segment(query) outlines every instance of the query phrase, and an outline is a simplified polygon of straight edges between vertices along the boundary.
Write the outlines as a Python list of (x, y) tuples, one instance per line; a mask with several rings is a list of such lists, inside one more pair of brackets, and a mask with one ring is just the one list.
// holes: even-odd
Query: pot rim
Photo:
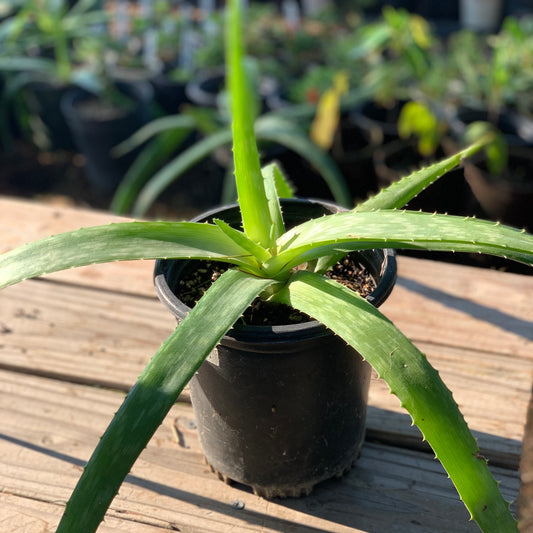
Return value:
[[(295, 340), (304, 340), (334, 334), (318, 321), (312, 320), (304, 323), (269, 326), (243, 325), (235, 324), (222, 339), (222, 344), (231, 344), (243, 342), (261, 343), (288, 342)], [(365, 299), (377, 308), (389, 297), (395, 283), (397, 275), (397, 267), (395, 250), (388, 248), (379, 249), (361, 250), (360, 252), (363, 258), (377, 252), (383, 254), (379, 275), (380, 279), (376, 287)], [(160, 259), (156, 261), (154, 272), (154, 284), (158, 298), (179, 321), (183, 320), (191, 309), (176, 296), (168, 283), (167, 276), (172, 265), (178, 262), (184, 262), (188, 260), (174, 259)], [(337, 212), (345, 209), (333, 203), (320, 200), (294, 198), (292, 199), (282, 199), (282, 203), (303, 204), (301, 205), (318, 204), (333, 212)], [(192, 219), (193, 222), (205, 221), (216, 215), (220, 217), (220, 211), (239, 207), (237, 203), (211, 209)]]

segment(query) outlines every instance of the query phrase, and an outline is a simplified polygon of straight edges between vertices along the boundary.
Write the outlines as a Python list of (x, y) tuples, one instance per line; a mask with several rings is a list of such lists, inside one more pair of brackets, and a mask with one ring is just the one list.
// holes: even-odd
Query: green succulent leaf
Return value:
[(279, 197), (285, 192), (290, 191), (287, 183), (279, 167), (276, 163), (272, 163), (262, 168), (262, 174), (264, 179), (265, 191), (267, 196), (271, 220), (272, 220), (271, 233), (270, 237), (273, 242), (285, 232), (285, 228), (283, 218)]
[(330, 155), (319, 148), (310, 140), (308, 135), (298, 126), (284, 118), (274, 115), (265, 115), (258, 120), (256, 126), (256, 133), (258, 140), (274, 142), (291, 149), (311, 164), (325, 181), (333, 197), (338, 204), (347, 207), (353, 207), (352, 197), (345, 180), (337, 165)]
[(264, 178), (273, 179), (277, 194), (281, 198), (294, 198), (294, 192), (290, 181), (281, 168), (278, 163), (274, 162), (266, 165), (262, 168), (262, 173)]
[(230, 3), (227, 13), (229, 19), (226, 25), (226, 47), (227, 77), (228, 91), (231, 96), (232, 126), (235, 177), (244, 230), (250, 238), (267, 249), (272, 247), (275, 241), (271, 237), (271, 229), (273, 222), (270, 217), (270, 213), (263, 180), (254, 129), (255, 116), (252, 111), (254, 99), (251, 90), (251, 85), (246, 75), (242, 38), (242, 13), (241, 0), (235, 0)]
[(280, 300), (319, 320), (353, 347), (369, 362), (398, 398), (433, 449), (454, 483), (471, 515), (485, 532), (517, 532), (517, 524), (509, 511), (509, 503), (504, 500), (484, 458), (480, 455), (478, 446), (449, 391), (434, 368), (429, 363), (424, 355), (384, 316), (372, 305), (352, 291), (319, 275), (301, 271), (292, 276), (285, 289), (277, 296)]
[(479, 252), (503, 257), (528, 264), (533, 264), (533, 235), (513, 228), (484, 220), (439, 214), (393, 210), (346, 212), (326, 216), (306, 222), (288, 231), (278, 241), (278, 254), (267, 263), (266, 267), (269, 272), (273, 273), (289, 269), (303, 263), (336, 253), (372, 248), (420, 249), (438, 251), (467, 252)]
[(132, 135), (115, 147), (112, 152), (115, 157), (120, 157), (128, 153), (137, 148), (155, 136), (172, 130), (179, 130), (190, 131), (197, 127), (197, 121), (193, 116), (186, 114), (180, 114), (161, 117), (154, 120), (143, 126)]
[(95, 532), (107, 509), (136, 459), (145, 447), (184, 387), (207, 356), (255, 298), (273, 282), (251, 276), (236, 270), (231, 270), (224, 273), (210, 288), (154, 356), (127, 397), (104, 434), (87, 465), (68, 503), (56, 533)]
[(221, 219), (214, 219), (213, 222), (216, 226), (220, 228), (223, 233), (236, 243), (236, 245), (243, 249), (248, 251), (250, 255), (258, 259), (259, 262), (266, 262), (271, 256), (271, 254), (261, 246), (253, 241), (243, 232), (235, 229)]
[(138, 259), (177, 258), (188, 258), (211, 259), (233, 263), (253, 272), (257, 272), (255, 259), (250, 256), (250, 252), (239, 245), (216, 225), (187, 222), (126, 222), (81, 229), (57, 235), (25, 245), (0, 256), (0, 289), (25, 279), (75, 267), (98, 263)]
[(436, 163), (428, 167), (415, 172), (408, 176), (392, 184), (364, 202), (355, 207), (355, 211), (366, 211), (380, 209), (388, 209), (401, 208), (423, 190), (445, 174), (457, 166), (464, 159), (473, 155), (492, 141), (492, 134), (487, 135), (484, 131), (484, 135), (468, 147), (454, 155)]
[(187, 136), (187, 130), (179, 129), (174, 129), (161, 132), (156, 138), (151, 140), (144, 150), (141, 151), (127, 171), (120, 183), (113, 197), (111, 205), (111, 211), (117, 214), (126, 214), (144, 185), (149, 181), (157, 170), (162, 159), (166, 159), (176, 152)]
[(228, 128), (212, 134), (199, 141), (189, 148), (180, 153), (180, 155), (174, 159), (152, 176), (152, 177), (144, 186), (136, 199), (132, 209), (133, 215), (137, 217), (144, 216), (150, 207), (160, 194), (173, 182), (196, 164), (203, 160), (216, 149), (231, 143), (231, 132)]

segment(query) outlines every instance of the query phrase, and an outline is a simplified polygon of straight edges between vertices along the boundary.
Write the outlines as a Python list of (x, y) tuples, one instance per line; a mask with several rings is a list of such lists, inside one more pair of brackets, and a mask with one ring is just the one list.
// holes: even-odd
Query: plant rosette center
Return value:
[[(196, 304), (216, 279), (232, 266), (225, 263), (213, 261), (196, 261), (190, 261), (183, 270), (178, 283), (174, 290), (177, 297), (186, 305), (191, 308)], [(281, 303), (269, 300), (269, 294), (257, 298), (245, 312), (241, 320), (244, 325), (267, 326), (294, 324), (312, 320), (309, 316)], [(335, 280), (362, 296), (367, 297), (376, 288), (377, 284), (375, 279), (364, 264), (360, 260), (357, 253), (350, 253), (340, 260), (324, 274), (326, 278)], [(294, 267), (293, 271), (306, 270), (307, 264)]]

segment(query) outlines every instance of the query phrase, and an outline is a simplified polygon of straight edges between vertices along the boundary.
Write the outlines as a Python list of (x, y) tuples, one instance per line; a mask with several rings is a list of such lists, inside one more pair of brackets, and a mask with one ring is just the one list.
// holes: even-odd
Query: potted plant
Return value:
[(478, 121), (489, 122), (504, 134), (509, 145), (533, 145), (533, 122), (527, 106), (530, 102), (527, 96), (533, 85), (533, 78), (528, 66), (533, 64), (533, 55), (531, 51), (533, 43), (533, 33), (530, 20), (520, 21), (512, 17), (507, 17), (499, 34), (489, 36), (479, 35), (469, 30), (463, 30), (452, 36), (448, 49), (448, 74), (454, 81), (450, 86), (449, 98), (455, 105), (456, 110), (450, 118), (450, 126), (457, 139), (471, 122)]
[(77, 148), (85, 157), (85, 171), (89, 184), (97, 191), (107, 194), (114, 192), (133, 160), (135, 153), (119, 158), (113, 156), (112, 149), (129, 135), (131, 131), (139, 128), (149, 120), (151, 113), (149, 107), (153, 94), (151, 86), (147, 83), (140, 82), (132, 83), (118, 81), (113, 83), (114, 97), (105, 96), (100, 92), (95, 94), (79, 88), (71, 89), (64, 94), (61, 103), (61, 110), (66, 120)]
[(220, 274), (152, 359), (112, 421), (83, 472), (58, 528), (58, 532), (95, 531), (123, 480), (183, 388), (211, 352), (256, 298), (292, 307), (317, 319), (362, 354), (400, 399), (450, 475), (469, 511), (485, 532), (517, 532), (517, 526), (451, 394), (423, 355), (367, 300), (333, 280), (325, 278), (321, 273), (349, 252), (388, 247), (488, 252), (533, 265), (533, 235), (480, 220), (395, 210), (415, 193), (486, 143), (485, 139), (460, 153), (388, 189), (353, 210), (312, 219), (285, 231), (283, 217), (275, 191), (276, 172), (261, 173), (249, 107), (251, 96), (244, 74), (240, 36), (241, 12), (238, 0), (230, 2), (230, 21), (227, 32), (230, 93), (232, 104), (236, 180), (244, 232), (217, 218), (212, 223), (178, 222), (134, 222), (86, 229), (49, 238), (6, 253), (0, 259), (0, 286), (7, 286), (27, 278), (68, 267), (111, 260), (143, 258), (220, 261), (234, 266)]
[(384, 6), (381, 20), (364, 25), (359, 31), (359, 38), (355, 41), (352, 55), (365, 57), (368, 64), (366, 73), (362, 78), (362, 83), (373, 97), (361, 103), (354, 115), (354, 119), (372, 144), (378, 145), (398, 138), (397, 123), (400, 111), (405, 102), (412, 98), (417, 86), (431, 74), (433, 58), (431, 53), (436, 41), (428, 22), (419, 15), (413, 14), (404, 9), (396, 9), (391, 6)]
[[(188, 108), (179, 115), (159, 118), (146, 125), (115, 149), (115, 153), (120, 154), (136, 148), (149, 141), (130, 168), (115, 194), (111, 206), (114, 212), (121, 214), (131, 211), (135, 216), (143, 216), (161, 194), (174, 184), (181, 189), (185, 198), (195, 207), (207, 207), (236, 200), (235, 189), (232, 175), (228, 180), (215, 175), (215, 182), (209, 176), (190, 176), (191, 170), (205, 170), (206, 158), (217, 152), (217, 160), (224, 169), (232, 170), (233, 164), (229, 150), (232, 138), (231, 129), (226, 117), (210, 109)], [(323, 190), (340, 205), (352, 206), (351, 194), (339, 169), (328, 153), (314, 144), (296, 120), (276, 114), (266, 114), (259, 117), (255, 124), (256, 138), (261, 147), (268, 146), (263, 155), (266, 162), (279, 158), (285, 166), (286, 160), (284, 156), (290, 151), (301, 168), (303, 163), (313, 167), (312, 181), (305, 175), (297, 175), (292, 182), (298, 191), (308, 192), (320, 180)], [(183, 147), (184, 134), (188, 132), (200, 131), (201, 137), (190, 146)], [(188, 192), (201, 191), (201, 200), (209, 204), (199, 204)]]
[(123, 157), (116, 157), (112, 152), (113, 148), (128, 137), (131, 133), (146, 124), (152, 117), (153, 88), (146, 79), (129, 80), (125, 78), (121, 79), (113, 75), (112, 70), (105, 60), (105, 53), (108, 47), (108, 39), (102, 38), (89, 40), (80, 44), (77, 51), (86, 66), (86, 71), (93, 82), (90, 90), (80, 87), (72, 87), (63, 94), (60, 104), (60, 108), (69, 128), (77, 150), (85, 156), (85, 171), (89, 184), (97, 191), (104, 194), (110, 194), (114, 192), (134, 159), (135, 153), (128, 154)]

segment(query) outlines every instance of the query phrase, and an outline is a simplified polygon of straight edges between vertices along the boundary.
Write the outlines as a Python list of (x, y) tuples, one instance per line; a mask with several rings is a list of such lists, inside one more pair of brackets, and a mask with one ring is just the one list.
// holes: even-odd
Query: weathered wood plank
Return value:
[(0, 367), (21, 369), (20, 371), (60, 377), (71, 381), (92, 383), (113, 388), (128, 389), (133, 384), (148, 361), (175, 326), (176, 322), (155, 298), (149, 298), (39, 280), (29, 280), (18, 285), (7, 288), (0, 292)]
[[(0, 368), (123, 390), (129, 389), (151, 357), (175, 325), (174, 319), (155, 299), (38, 280), (31, 280), (0, 292)], [(417, 343), (437, 368), (452, 391), (487, 456), (498, 464), (517, 468), (519, 458), (531, 383), (531, 373), (522, 358), (495, 351), (484, 352), (422, 341)], [(410, 426), (409, 416), (404, 415), (402, 427), (393, 433), (388, 414), (401, 413), (397, 400), (389, 394), (385, 383), (376, 380), (370, 391), (370, 405), (379, 408), (379, 416), (369, 415), (369, 434), (376, 439), (394, 440), (415, 447), (421, 446), (418, 431)]]
[(522, 357), (529, 360), (527, 367), (533, 368), (533, 277), (434, 261), (420, 260), (402, 256), (398, 258), (399, 278), (390, 298), (380, 308), (410, 339), (430, 343), (469, 348), (488, 353), (506, 353), (516, 357)]
[[(63, 504), (41, 501), (4, 492), (0, 494), (0, 527), (2, 532), (7, 533), (53, 533), (63, 510)], [(116, 533), (120, 532), (143, 533), (161, 533), (169, 530), (164, 525), (160, 527), (132, 520), (109, 516), (99, 528), (98, 533)]]
[(520, 464), (521, 482), (520, 495), (518, 503), (519, 515), (519, 528), (522, 533), (527, 533), (533, 531), (533, 387), (528, 409), (528, 413), (526, 427), (523, 442), (523, 451)]
[[(417, 531), (422, 532), (476, 531), (476, 526), (467, 520), (467, 514), (440, 465), (428, 454), (380, 445), (366, 444), (356, 467), (343, 479), (325, 483), (306, 499), (267, 502), (243, 488), (226, 486), (210, 473), (203, 462), (195, 432), (189, 429), (183, 432), (182, 447), (175, 442), (171, 428), (177, 421), (179, 429), (188, 428), (192, 413), (189, 405), (176, 405), (138, 461), (114, 502), (106, 523), (111, 529), (153, 532), (159, 528), (190, 532), (309, 532), (324, 533)], [(121, 393), (0, 370), (0, 471), (1, 501), (14, 505), (0, 505), (0, 524), (16, 524), (15, 528), (1, 528), (6, 533), (20, 532), (18, 520), (27, 520), (28, 531), (48, 531), (59, 518), (61, 510), (98, 438), (122, 400)], [(516, 499), (519, 481), (517, 472), (494, 468), (495, 475), (502, 480), (502, 489), (508, 498)], [(239, 510), (232, 505), (237, 500), (245, 507)]]

